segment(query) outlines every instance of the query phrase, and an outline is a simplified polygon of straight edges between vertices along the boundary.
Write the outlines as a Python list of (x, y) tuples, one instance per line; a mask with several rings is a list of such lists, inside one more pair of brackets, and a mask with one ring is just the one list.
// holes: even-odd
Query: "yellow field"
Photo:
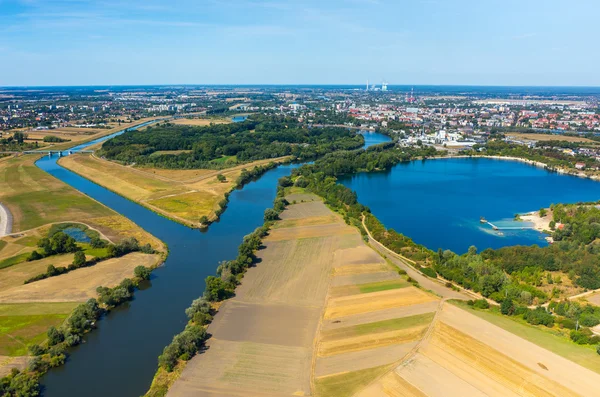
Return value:
[(184, 125), (197, 126), (207, 126), (213, 124), (227, 124), (232, 122), (230, 120), (220, 119), (212, 119), (214, 118), (209, 119), (195, 118), (182, 118), (169, 121), (174, 124)]
[[(192, 359), (169, 391), (169, 396), (185, 396), (197, 394), (220, 396), (248, 396), (311, 395), (310, 379), (315, 337), (332, 274), (333, 258), (342, 245), (347, 245), (346, 236), (350, 234), (359, 235), (356, 230), (344, 224), (340, 217), (332, 217), (331, 211), (321, 202), (317, 200), (316, 205), (299, 209), (292, 205), (281, 214), (288, 226), (278, 227), (264, 243), (266, 248), (258, 251), (259, 263), (248, 270), (236, 292), (236, 297), (223, 303), (207, 331), (213, 335), (208, 342), (208, 350)], [(324, 233), (317, 228), (298, 227), (300, 217), (322, 217), (324, 213), (335, 223), (320, 226), (335, 233)], [(354, 240), (355, 244), (362, 244), (359, 238)]]
[(329, 319), (333, 319), (341, 317), (398, 307), (415, 305), (436, 300), (434, 296), (420, 290), (414, 287), (405, 288), (359, 295), (354, 295), (330, 299), (325, 313), (324, 318)]
[(533, 396), (585, 396), (597, 394), (597, 387), (600, 375), (571, 362), (452, 305), (444, 304), (421, 342), (395, 368), (360, 391), (356, 396), (443, 396)]
[[(119, 258), (115, 258), (100, 262), (93, 266), (81, 268), (62, 275), (53, 277), (23, 285), (17, 285), (0, 291), (0, 303), (62, 302), (83, 302), (90, 298), (97, 296), (96, 289), (99, 285), (110, 287), (117, 285), (124, 279), (133, 277), (133, 269), (140, 265), (152, 267), (159, 261), (160, 255), (151, 255), (139, 253), (131, 253)], [(60, 259), (54, 261), (57, 265)], [(15, 265), (17, 269), (22, 265)]]
[[(151, 209), (184, 224), (199, 226), (199, 219), (203, 216), (208, 216), (210, 220), (215, 218), (215, 211), (226, 193), (232, 190), (236, 180), (244, 168), (248, 169), (274, 161), (283, 161), (283, 158), (263, 160), (219, 171), (213, 170), (166, 170), (150, 168), (137, 168), (125, 166), (89, 155), (79, 155), (66, 156), (59, 160), (61, 165), (125, 197), (138, 202)], [(220, 182), (215, 178), (219, 173), (226, 177), (226, 182)]]
[(524, 140), (541, 141), (550, 141), (550, 140), (571, 142), (586, 143), (596, 145), (600, 144), (600, 143), (587, 138), (570, 136), (549, 134), (522, 133), (511, 133), (513, 132), (505, 134), (508, 136), (517, 139)]

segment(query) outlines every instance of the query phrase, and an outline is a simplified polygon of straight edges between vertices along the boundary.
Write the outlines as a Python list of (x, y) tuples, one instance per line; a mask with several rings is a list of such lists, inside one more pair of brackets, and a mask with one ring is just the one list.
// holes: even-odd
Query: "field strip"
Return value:
[(374, 367), (393, 363), (406, 354), (418, 343), (415, 341), (393, 345), (388, 345), (366, 350), (344, 353), (333, 356), (325, 357), (319, 357), (316, 363), (315, 376), (320, 377), (345, 372), (355, 371)]
[(11, 233), (12, 231), (12, 215), (6, 206), (4, 206), (1, 202), (0, 205), (0, 237), (2, 237)]
[(360, 391), (356, 395), (356, 397), (372, 397), (376, 396), (387, 397), (428, 397), (423, 392), (402, 378), (395, 372), (389, 372), (381, 378), (380, 382), (372, 384), (368, 387)]
[(383, 332), (375, 333), (359, 336), (327, 341), (320, 341), (318, 352), (319, 357), (326, 357), (340, 354), (372, 349), (385, 346), (408, 343), (419, 339), (423, 337), (428, 327), (427, 324), (423, 326), (418, 326), (406, 329)]
[(132, 277), (134, 268), (139, 265), (143, 265), (149, 267), (155, 264), (159, 257), (158, 255), (150, 255), (138, 253), (130, 253), (123, 257), (110, 259), (100, 262), (93, 266), (80, 268), (68, 273), (27, 284), (10, 288), (0, 293), (0, 303), (56, 302), (74, 301), (81, 302), (97, 296), (96, 289), (99, 285), (110, 287), (117, 285), (125, 278)]
[[(539, 375), (550, 378), (569, 389), (584, 395), (594, 395), (597, 391), (597, 386), (600, 382), (600, 375), (592, 371), (521, 338), (474, 315), (452, 305), (445, 305), (440, 316), (440, 321), (449, 326), (477, 340), (483, 344), (490, 346), (513, 359)], [(542, 369), (538, 363), (542, 364), (548, 369)]]
[(334, 329), (357, 325), (370, 323), (422, 314), (426, 313), (435, 312), (439, 304), (437, 301), (432, 301), (410, 306), (398, 307), (382, 310), (354, 315), (338, 319), (331, 319), (323, 321), (323, 331)]
[(388, 270), (388, 271), (377, 272), (373, 273), (357, 274), (344, 275), (342, 276), (338, 275), (334, 275), (331, 285), (335, 287), (352, 286), (369, 283), (376, 282), (391, 280), (398, 280), (398, 274), (394, 272)]
[(384, 272), (389, 270), (389, 268), (386, 264), (382, 263), (367, 263), (363, 264), (341, 265), (334, 268), (334, 276), (357, 275), (362, 274), (366, 274)]
[(330, 301), (325, 312), (325, 319), (333, 319), (358, 314), (393, 308), (413, 305), (437, 300), (438, 299), (412, 286), (410, 287), (395, 290), (376, 292), (367, 294), (355, 295), (347, 297), (333, 298)]

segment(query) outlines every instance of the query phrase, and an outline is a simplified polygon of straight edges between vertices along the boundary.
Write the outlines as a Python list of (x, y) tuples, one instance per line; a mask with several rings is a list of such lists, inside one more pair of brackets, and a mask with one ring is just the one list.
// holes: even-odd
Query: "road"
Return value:
[(11, 233), (12, 231), (12, 215), (8, 209), (9, 208), (5, 207), (1, 202), (0, 204), (0, 237), (2, 237)]

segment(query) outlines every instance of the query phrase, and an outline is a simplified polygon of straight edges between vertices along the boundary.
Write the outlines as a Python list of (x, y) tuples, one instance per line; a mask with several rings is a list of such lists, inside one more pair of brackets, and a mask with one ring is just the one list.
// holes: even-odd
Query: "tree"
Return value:
[(206, 299), (212, 302), (221, 301), (228, 298), (233, 294), (233, 287), (219, 278), (212, 276), (208, 276), (206, 279), (206, 286), (205, 295)]
[(222, 183), (226, 182), (226, 177), (224, 175), (220, 174), (219, 173), (216, 177), (218, 181)]
[(209, 221), (208, 217), (206, 215), (202, 215), (204, 216), (200, 217), (200, 224), (204, 225), (208, 225)]
[(137, 266), (134, 270), (134, 275), (142, 280), (149, 280), (151, 271), (149, 268), (139, 265), (141, 266)]
[(64, 339), (64, 334), (53, 326), (52, 326), (47, 330), (48, 344), (49, 346), (53, 346), (57, 344), (62, 342)]
[(506, 315), (510, 315), (514, 314), (515, 306), (514, 308), (514, 303), (511, 299), (507, 298), (502, 301), (500, 309), (502, 314)]
[(73, 264), (74, 266), (79, 267), (84, 266), (86, 262), (86, 257), (83, 251), (76, 251), (74, 255)]
[(28, 135), (22, 132), (18, 131), (13, 134), (13, 137), (19, 144), (23, 144), (24, 140), (27, 139)]
[(265, 222), (274, 221), (279, 219), (278, 213), (273, 209), (269, 208), (270, 209), (266, 209), (264, 213), (264, 220)]
[(469, 256), (473, 256), (477, 254), (477, 248), (475, 246), (471, 245), (468, 250), (468, 254)]
[(547, 210), (545, 208), (541, 208), (539, 211), (539, 216), (541, 217), (545, 217), (547, 213)]

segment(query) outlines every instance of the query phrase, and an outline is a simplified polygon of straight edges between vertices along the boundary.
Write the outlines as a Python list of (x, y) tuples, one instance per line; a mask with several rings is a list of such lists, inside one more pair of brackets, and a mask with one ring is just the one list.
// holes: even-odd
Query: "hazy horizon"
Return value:
[(581, 0), (569, 3), (557, 0), (503, 1), (450, 0), (393, 1), (386, 0), (317, 1), (247, 0), (209, 1), (175, 0), (167, 4), (154, 0), (135, 0), (124, 2), (113, 0), (0, 0), (0, 75), (0, 86), (181, 85), (187, 82), (202, 81), (204, 85), (342, 85), (386, 82), (407, 85), (600, 87), (600, 75), (596, 70), (600, 55), (594, 48), (593, 37), (600, 37), (600, 27), (594, 19), (600, 12), (600, 4), (591, 0)]

